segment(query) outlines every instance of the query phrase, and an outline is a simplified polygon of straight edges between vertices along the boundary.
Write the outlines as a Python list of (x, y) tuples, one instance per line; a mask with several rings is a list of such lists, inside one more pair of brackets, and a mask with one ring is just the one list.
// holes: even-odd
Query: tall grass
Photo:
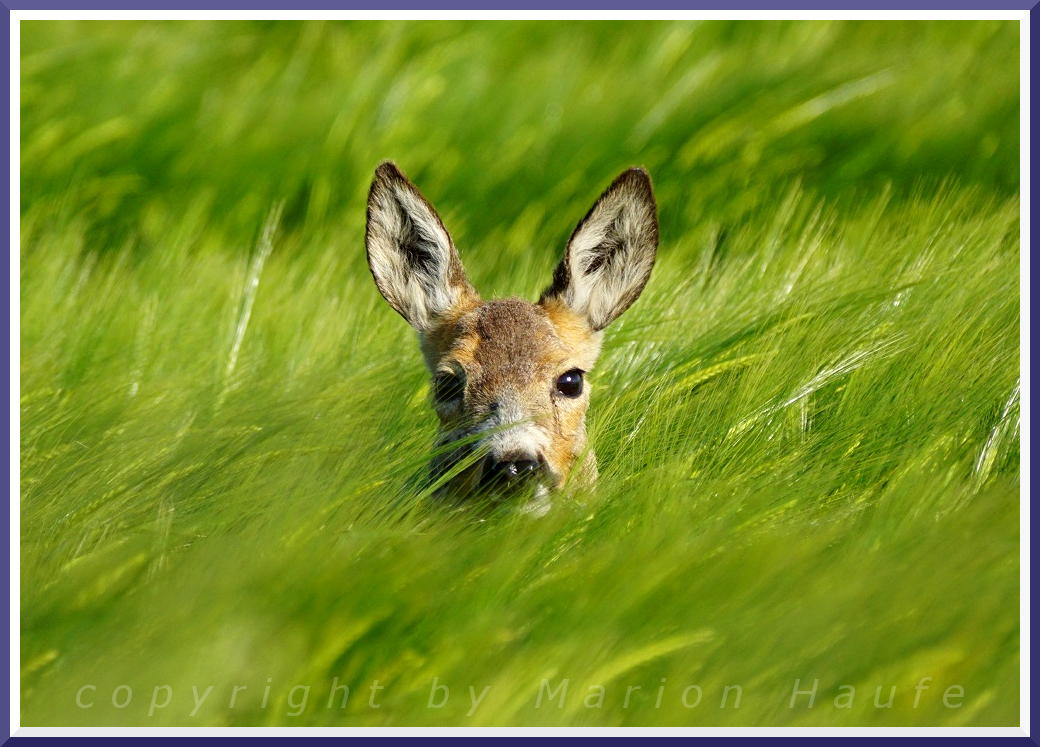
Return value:
[[(993, 22), (541, 23), (31, 22), (21, 28), (21, 710), (26, 725), (1016, 725), (1019, 706), (1019, 380), (1018, 24)], [(439, 208), (483, 294), (538, 295), (571, 228), (617, 171), (644, 164), (654, 178), (663, 230), (658, 262), (644, 296), (611, 329), (593, 384), (590, 426), (602, 470), (596, 490), (564, 494), (546, 517), (441, 510), (416, 498), (435, 428), (414, 334), (378, 295), (363, 260), (364, 196), (375, 164), (394, 157)], [(568, 693), (537, 705), (543, 679)], [(124, 709), (111, 702), (121, 685), (133, 693)]]

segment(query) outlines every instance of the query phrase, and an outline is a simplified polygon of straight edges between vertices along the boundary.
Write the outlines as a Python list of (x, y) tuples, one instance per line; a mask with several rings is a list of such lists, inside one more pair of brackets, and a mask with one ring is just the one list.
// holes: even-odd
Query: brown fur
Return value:
[[(467, 382), (462, 411), (455, 409), (440, 411), (443, 444), (467, 435), (470, 429), (493, 417), (503, 397), (511, 399), (545, 435), (548, 446), (544, 453), (555, 487), (559, 487), (569, 475), (574, 462), (586, 445), (584, 421), (590, 387), (586, 381), (582, 396), (572, 400), (553, 394), (554, 381), (563, 373), (572, 369), (591, 370), (599, 349), (599, 336), (566, 309), (551, 303), (549, 309), (516, 297), (475, 304), (463, 313), (439, 326), (429, 339), (434, 371), (463, 371)], [(456, 478), (453, 492), (466, 487), (473, 476), (471, 470)], [(589, 454), (585, 461), (592, 465), (595, 456)]]

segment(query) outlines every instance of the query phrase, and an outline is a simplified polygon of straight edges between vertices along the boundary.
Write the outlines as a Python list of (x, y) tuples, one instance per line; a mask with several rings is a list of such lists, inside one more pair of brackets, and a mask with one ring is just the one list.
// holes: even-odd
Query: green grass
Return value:
[[(1019, 708), (1019, 24), (1010, 22), (574, 23), (31, 23), (21, 29), (21, 712), (23, 725), (1017, 725)], [(414, 333), (379, 297), (363, 260), (364, 198), (375, 164), (393, 157), (441, 211), (476, 286), (488, 295), (538, 295), (570, 230), (616, 173), (638, 163), (653, 174), (662, 219), (659, 259), (645, 294), (608, 333), (588, 416), (602, 476), (594, 492), (565, 494), (546, 517), (442, 511), (417, 499), (414, 485), (429, 456), (435, 425)], [(256, 243), (268, 211), (285, 201), (271, 255), (261, 264)], [(565, 702), (536, 705), (542, 679), (569, 683)], [(352, 688), (345, 709), (326, 708), (333, 679)], [(433, 678), (451, 690), (444, 708), (428, 708)], [(155, 687), (171, 687), (170, 705), (148, 714)], [(851, 709), (834, 707), (843, 685), (856, 688)], [(795, 682), (818, 693), (788, 708)], [(949, 687), (964, 688), (959, 709), (942, 704)], [(594, 685), (605, 688), (601, 709), (584, 707)], [(112, 707), (113, 690), (132, 688), (130, 705)], [(694, 684), (704, 697), (688, 710), (680, 698)], [(213, 689), (194, 715), (192, 687)], [(471, 716), (470, 686), (487, 693)], [(931, 676), (917, 706), (913, 686)]]

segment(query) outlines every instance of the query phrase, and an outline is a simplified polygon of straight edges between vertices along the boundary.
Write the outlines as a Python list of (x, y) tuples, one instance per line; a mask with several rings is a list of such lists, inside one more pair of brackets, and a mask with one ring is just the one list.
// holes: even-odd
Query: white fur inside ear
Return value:
[(623, 184), (604, 195), (576, 231), (567, 249), (567, 260), (570, 280), (563, 298), (571, 309), (587, 317), (592, 328), (598, 330), (607, 326), (635, 301), (649, 277), (655, 259), (657, 240), (656, 208), (647, 194)]
[(430, 205), (406, 181), (377, 177), (370, 194), (366, 241), (369, 264), (379, 290), (389, 303), (414, 327), (420, 330), (427, 329), (433, 320), (452, 306), (458, 298), (461, 268), (454, 272), (453, 264), (458, 262), (450, 237)]

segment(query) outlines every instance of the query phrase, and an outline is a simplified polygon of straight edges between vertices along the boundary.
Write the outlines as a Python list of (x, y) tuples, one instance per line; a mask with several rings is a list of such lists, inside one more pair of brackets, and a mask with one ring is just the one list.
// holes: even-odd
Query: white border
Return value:
[[(983, 10), (974, 11), (958, 10), (912, 11), (735, 10), (617, 11), (557, 11), (534, 10), (482, 11), (463, 10), (445, 11), (421, 10), (393, 11), (393, 20), (460, 19), (526, 20), (638, 19), (643, 20), (693, 19), (824, 19), (1017, 20), (1021, 22), (1020, 70), (1021, 154), (1020, 345), (1021, 376), (1020, 413), (1021, 476), (1020, 481), (1020, 655), (1020, 728), (928, 727), (764, 727), (752, 728), (682, 727), (624, 728), (624, 735), (685, 736), (821, 736), (825, 737), (892, 736), (939, 737), (968, 736), (1030, 737), (1030, 592), (1030, 526), (1029, 522), (1030, 452), (1029, 319), (1030, 155), (1030, 18), (1029, 11)], [(139, 10), (112, 11), (50, 10), (12, 10), (10, 16), (11, 228), (10, 249), (10, 289), (11, 535), (11, 731), (10, 736), (301, 736), (417, 736), (426, 732), (438, 736), (551, 736), (616, 736), (621, 730), (611, 727), (489, 728), (445, 727), (180, 727), (176, 728), (114, 727), (88, 728), (20, 727), (20, 574), (19, 510), (20, 358), (19, 302), (20, 252), (19, 164), (20, 122), (19, 33), (21, 20), (89, 19), (216, 20), (259, 18), (283, 20), (324, 19), (387, 19), (388, 11), (378, 10), (151, 11)]]
[(1020, 303), (1020, 454), (1020, 605), (1020, 724), (1026, 734), (1030, 733), (1030, 608), (1030, 465), (1030, 250), (1030, 197), (1031, 191), (1030, 168), (1030, 25), (1028, 13), (1021, 23), (1020, 60), (1020, 149), (1021, 165), (1020, 188), (1020, 251), (1021, 275), (1019, 291)]
[(10, 357), (9, 364), (10, 386), (10, 439), (9, 472), (11, 484), (10, 527), (10, 665), (10, 722), (12, 735), (17, 729), (20, 719), (20, 575), (20, 434), (20, 185), (18, 166), (20, 162), (20, 101), (19, 70), (20, 48), (19, 23), (12, 12), (10, 27), (11, 72), (10, 83), (10, 176), (9, 313)]
[(17, 736), (45, 737), (102, 736), (137, 737), (178, 736), (186, 737), (215, 736), (357, 736), (439, 736), (635, 736), (762, 737), (853, 737), (857, 736), (916, 737), (981, 737), (985, 736), (1018, 737), (1028, 736), (1023, 730), (1015, 727), (725, 727), (193, 727), (83, 727), (23, 727), (17, 731)]
[(983, 10), (897, 11), (843, 10), (826, 11), (808, 10), (781, 11), (777, 10), (649, 10), (645, 11), (607, 10), (594, 11), (568, 10), (551, 11), (545, 10), (402, 10), (389, 13), (384, 10), (275, 10), (234, 12), (225, 10), (87, 11), (80, 10), (52, 11), (34, 9), (11, 11), (12, 28), (17, 20), (110, 20), (133, 19), (164, 20), (238, 20), (246, 18), (260, 18), (270, 20), (344, 20), (348, 19), (373, 20), (675, 20), (687, 19), (700, 20), (817, 20), (821, 19), (864, 20), (898, 19), (903, 20), (978, 20), (983, 19), (1006, 20), (1028, 19), (1028, 12), (1013, 10)]

